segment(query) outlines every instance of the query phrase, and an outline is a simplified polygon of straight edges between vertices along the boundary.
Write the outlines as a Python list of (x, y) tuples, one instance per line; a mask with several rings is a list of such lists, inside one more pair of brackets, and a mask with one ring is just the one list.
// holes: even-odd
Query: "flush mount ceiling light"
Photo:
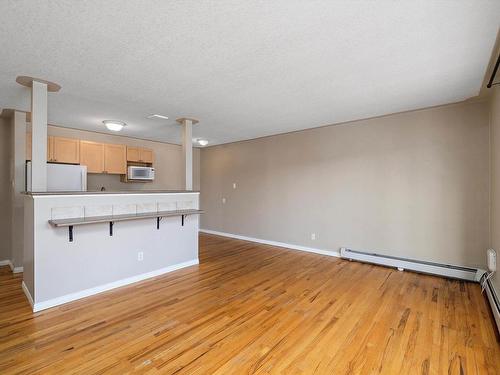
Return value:
[(204, 139), (197, 139), (196, 141), (200, 146), (204, 146), (208, 145), (209, 141), (208, 143), (208, 140)]
[(167, 120), (168, 118), (168, 116), (161, 115), (157, 114), (153, 114), (146, 117), (149, 119), (153, 119), (156, 118), (163, 119)]
[(108, 129), (112, 131), (121, 131), (125, 125), (127, 124), (121, 121), (111, 120), (104, 120), (103, 123), (107, 128)]

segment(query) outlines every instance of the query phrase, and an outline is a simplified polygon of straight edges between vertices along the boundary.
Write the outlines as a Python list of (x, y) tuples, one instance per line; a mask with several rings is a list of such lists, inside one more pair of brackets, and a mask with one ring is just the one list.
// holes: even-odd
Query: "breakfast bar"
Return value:
[(41, 310), (182, 268), (198, 264), (198, 239), (199, 215), (203, 212), (199, 208), (199, 191), (153, 191), (85, 192), (29, 192), (24, 197), (25, 232), (24, 255), (25, 262), (23, 288), (35, 311)]

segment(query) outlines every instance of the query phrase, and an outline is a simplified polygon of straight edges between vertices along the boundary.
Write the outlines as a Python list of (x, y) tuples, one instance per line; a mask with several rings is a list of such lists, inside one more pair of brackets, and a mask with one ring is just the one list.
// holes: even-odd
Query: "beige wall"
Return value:
[[(394, 255), (454, 264), (484, 267), (489, 230), (489, 118), (487, 101), (467, 104), (463, 103), (326, 127), (202, 149), (201, 174), (202, 208), (207, 211), (202, 217), (202, 228), (280, 242), (336, 251), (342, 246)], [(316, 233), (317, 239), (311, 241), (311, 233)], [(237, 183), (237, 190), (232, 188), (233, 182)], [(224, 196), (228, 203), (221, 204)]]
[(1, 211), (0, 220), (0, 261), (11, 259), (11, 217), (10, 213), (12, 208), (11, 203), (11, 173), (10, 169), (11, 157), (11, 125), (9, 120), (0, 118), (0, 213)]
[[(491, 127), (491, 247), (497, 251), (497, 255), (500, 255), (500, 86), (494, 86), (491, 101), (491, 113), (490, 117)], [(492, 281), (498, 294), (500, 295), (500, 278), (497, 273)]]
[(23, 267), (24, 239), (24, 204), (25, 178), (26, 133), (26, 114), (23, 112), (13, 112), (11, 120), (11, 140), (10, 159), (11, 161), (10, 170), (12, 182), (11, 187), (11, 256), (10, 260), (15, 268)]
[[(88, 179), (88, 190), (98, 190), (103, 186), (108, 190), (179, 189), (183, 189), (182, 172), (182, 161), (181, 146), (177, 145), (136, 139), (122, 136), (118, 136), (54, 126), (49, 126), (48, 131), (48, 135), (82, 139), (92, 141), (110, 143), (116, 143), (134, 146), (139, 146), (153, 149), (155, 154), (155, 181), (152, 183), (121, 183), (119, 175), (89, 174)], [(193, 186), (194, 190), (199, 190), (199, 168), (200, 156), (199, 149), (195, 148), (193, 154)]]

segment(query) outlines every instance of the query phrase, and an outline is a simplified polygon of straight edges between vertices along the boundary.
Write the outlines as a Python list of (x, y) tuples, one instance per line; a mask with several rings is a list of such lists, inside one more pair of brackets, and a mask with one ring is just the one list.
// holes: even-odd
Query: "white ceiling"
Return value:
[[(192, 116), (200, 119), (193, 136), (207, 138), (212, 145), (459, 101), (478, 94), (499, 26), (500, 1), (307, 1), (285, 0), (263, 1), (132, 1), (116, 0), (66, 1), (0, 0), (0, 108), (30, 109), (29, 90), (14, 83), (17, 75), (29, 75), (60, 83), (61, 92), (49, 94), (49, 122), (75, 128), (105, 131), (101, 121), (105, 119), (119, 119), (128, 123), (123, 135), (173, 142), (180, 142), (180, 128), (175, 124), (175, 117)], [(153, 113), (169, 115), (170, 120), (150, 120), (145, 117)]]

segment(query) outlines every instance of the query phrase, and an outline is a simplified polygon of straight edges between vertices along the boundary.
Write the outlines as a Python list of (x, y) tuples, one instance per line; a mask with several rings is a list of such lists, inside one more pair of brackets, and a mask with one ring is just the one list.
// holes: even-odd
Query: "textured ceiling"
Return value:
[[(123, 135), (173, 142), (180, 142), (180, 132), (175, 122), (175, 117), (192, 116), (201, 119), (194, 129), (194, 136), (207, 138), (213, 144), (229, 142), (459, 101), (478, 94), (499, 26), (500, 1), (303, 1), (285, 0), (263, 1), (127, 1), (123, 0), (63, 1), (0, 1), (0, 108), (30, 109), (29, 90), (14, 83), (17, 75), (29, 75), (57, 82), (62, 86), (61, 92), (49, 94), (49, 122), (75, 128), (105, 131), (101, 121), (105, 119), (119, 119), (128, 123)], [(145, 117), (153, 113), (169, 115), (170, 120), (150, 120)]]

